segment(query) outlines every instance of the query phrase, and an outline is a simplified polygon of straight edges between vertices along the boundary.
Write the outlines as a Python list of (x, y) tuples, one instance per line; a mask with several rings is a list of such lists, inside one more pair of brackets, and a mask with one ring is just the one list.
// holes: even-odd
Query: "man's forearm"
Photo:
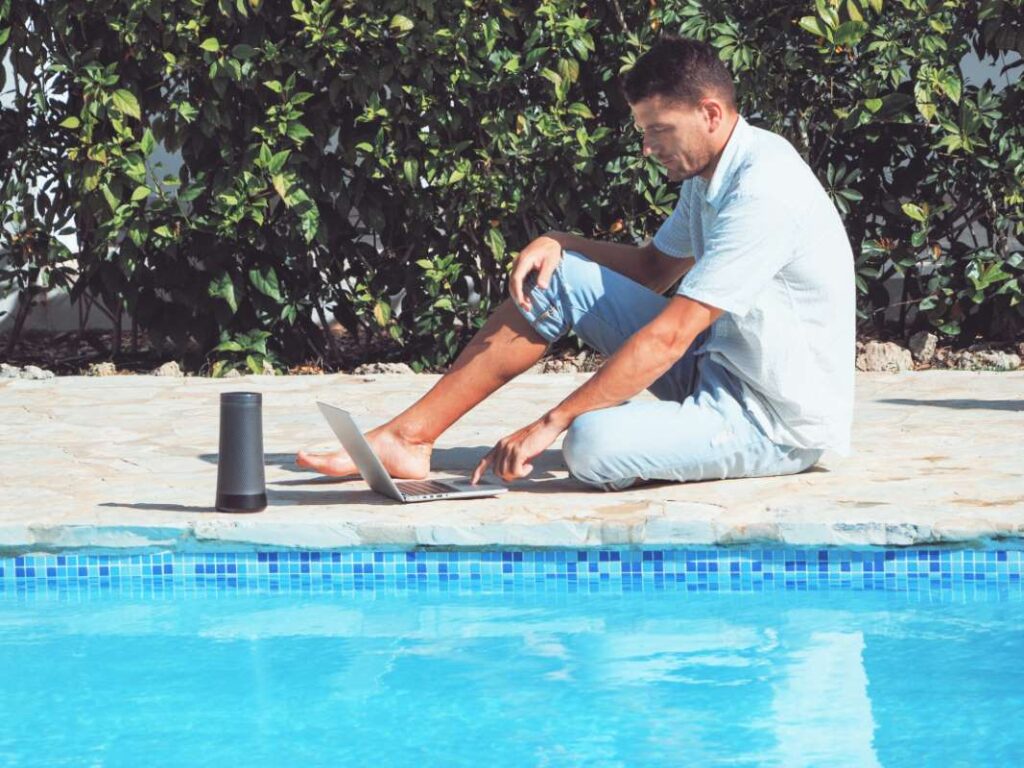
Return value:
[(593, 261), (624, 275), (638, 283), (650, 287), (657, 278), (650, 253), (642, 247), (587, 239), (573, 234), (552, 231), (547, 233), (547, 237), (552, 237), (566, 250), (577, 251)]
[(646, 328), (632, 335), (605, 363), (592, 377), (542, 418), (561, 429), (566, 429), (576, 417), (589, 411), (617, 405), (633, 397), (647, 388), (670, 368), (683, 353)]

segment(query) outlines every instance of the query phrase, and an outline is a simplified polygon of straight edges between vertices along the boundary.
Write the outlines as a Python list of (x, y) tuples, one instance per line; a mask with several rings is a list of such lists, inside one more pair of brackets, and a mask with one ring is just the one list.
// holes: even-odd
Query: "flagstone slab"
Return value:
[[(654, 485), (610, 493), (589, 489), (568, 477), (558, 443), (537, 459), (533, 476), (510, 484), (510, 493), (494, 498), (401, 505), (374, 493), (360, 480), (339, 481), (296, 468), (293, 457), (298, 448), (330, 449), (336, 440), (314, 404), (319, 398), (350, 410), (364, 430), (383, 422), (432, 387), (437, 375), (251, 376), (233, 380), (144, 376), (62, 377), (46, 380), (0, 380), (0, 554), (106, 549), (240, 550), (265, 547), (322, 548), (684, 546), (908, 546), (918, 544), (1021, 547), (1024, 543), (1024, 372), (917, 371), (894, 374), (858, 373), (852, 456), (826, 454), (819, 466), (797, 476)], [(435, 446), (431, 477), (466, 477), (496, 441), (539, 416), (579, 386), (590, 374), (529, 374), (517, 379), (455, 425)], [(236, 390), (262, 392), (268, 509), (253, 515), (215, 512), (220, 392)]]

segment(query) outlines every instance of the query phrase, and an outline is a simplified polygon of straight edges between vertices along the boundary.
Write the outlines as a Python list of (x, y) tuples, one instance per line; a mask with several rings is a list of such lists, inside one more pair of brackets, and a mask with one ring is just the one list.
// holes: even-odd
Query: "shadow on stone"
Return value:
[[(431, 461), (431, 473), (444, 472), (469, 476), (483, 457), (494, 446), (474, 446), (470, 447), (440, 448), (434, 450)], [(547, 449), (533, 460), (534, 471), (530, 478), (538, 479), (554, 477), (556, 471), (566, 470), (560, 449)], [(267, 485), (286, 486), (327, 485), (359, 480), (358, 476), (341, 478), (325, 476), (314, 476), (307, 479), (272, 481)], [(314, 474), (312, 471), (294, 464), (295, 454), (279, 454), (265, 454), (264, 461), (265, 466), (275, 466), (291, 472)], [(208, 463), (217, 464), (219, 454), (201, 454), (198, 458)]]
[[(302, 491), (283, 491), (267, 488), (268, 507), (291, 505), (295, 504), (304, 506), (357, 504), (362, 505), (381, 505), (395, 502), (368, 490), (356, 490), (340, 492)], [(158, 511), (199, 513), (237, 514), (243, 516), (258, 514), (249, 512), (221, 513), (212, 506), (197, 506), (167, 503), (138, 502), (134, 503), (103, 502), (97, 506), (129, 509)], [(324, 478), (330, 481), (334, 478)]]
[(985, 400), (963, 399), (924, 400), (901, 398), (882, 399), (878, 402), (899, 405), (919, 405), (957, 409), (981, 409), (1005, 411), (1024, 411), (1024, 400)]
[(268, 507), (290, 505), (312, 506), (373, 505), (379, 506), (400, 503), (368, 490), (334, 491), (299, 491), (291, 490), (283, 491), (268, 489)]
[(211, 513), (216, 512), (214, 506), (194, 506), (175, 504), (150, 503), (146, 502), (132, 503), (104, 502), (97, 505), (101, 507), (107, 507), (159, 511), (184, 512), (196, 512)]
[[(301, 472), (309, 471), (295, 465), (295, 454), (287, 453), (268, 453), (264, 455), (264, 466), (276, 466), (288, 471)], [(216, 465), (219, 460), (219, 454), (215, 453), (210, 453), (206, 454), (200, 454), (198, 458), (207, 463)]]

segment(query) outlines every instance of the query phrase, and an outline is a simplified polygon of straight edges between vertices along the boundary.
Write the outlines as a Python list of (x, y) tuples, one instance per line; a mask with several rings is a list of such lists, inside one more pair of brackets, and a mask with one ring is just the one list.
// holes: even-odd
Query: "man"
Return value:
[[(807, 165), (783, 137), (752, 127), (737, 113), (732, 78), (709, 45), (688, 39), (665, 38), (652, 47), (626, 76), (624, 90), (647, 155), (653, 155), (682, 186), (678, 204), (650, 244), (640, 247), (598, 242), (555, 231), (533, 241), (518, 255), (510, 277), (511, 298), (499, 306), (449, 370), (422, 399), (368, 436), (394, 477), (425, 478), (436, 437), (479, 402), (542, 358), (548, 344), (571, 330), (608, 359), (584, 385), (539, 419), (501, 440), (474, 469), (473, 483), (489, 470), (506, 482), (530, 474), (532, 460), (567, 430), (562, 449), (570, 474), (588, 485), (615, 491), (645, 481), (685, 481), (798, 473), (815, 464), (826, 449), (848, 454), (853, 394), (855, 298), (852, 254), (838, 212)], [(356, 474), (344, 450), (327, 454), (298, 454), (298, 464), (332, 475)], [(648, 388), (658, 400), (629, 400)], [(682, 277), (672, 298), (660, 295)]]

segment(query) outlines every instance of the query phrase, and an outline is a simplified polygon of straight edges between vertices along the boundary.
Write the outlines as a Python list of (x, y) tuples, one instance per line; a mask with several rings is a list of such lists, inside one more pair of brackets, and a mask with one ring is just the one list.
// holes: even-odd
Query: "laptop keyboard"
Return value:
[(415, 496), (433, 494), (446, 493), (450, 493), (455, 490), (449, 485), (444, 483), (433, 481), (404, 481), (395, 483), (399, 490), (405, 495)]

